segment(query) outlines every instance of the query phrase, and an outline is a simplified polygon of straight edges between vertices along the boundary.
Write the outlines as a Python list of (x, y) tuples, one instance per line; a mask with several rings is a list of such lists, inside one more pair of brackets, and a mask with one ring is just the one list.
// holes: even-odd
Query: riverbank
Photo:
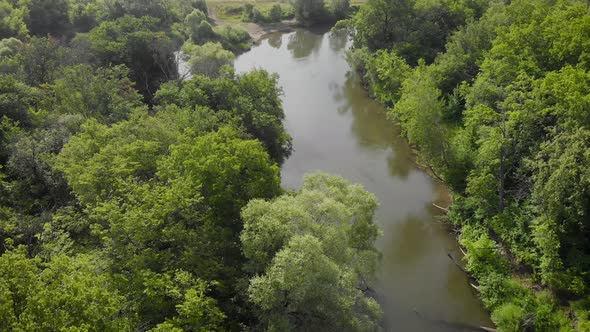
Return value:
[[(223, 3), (217, 2), (213, 2), (211, 6), (208, 9), (208, 16), (214, 26), (219, 26), (230, 25), (244, 29), (249, 35), (253, 43), (256, 44), (266, 35), (276, 32), (290, 32), (299, 26), (295, 20), (285, 20), (273, 23), (266, 23), (244, 22), (224, 19), (218, 14), (219, 8)], [(237, 4), (242, 3), (239, 1), (233, 2)]]
[[(447, 216), (447, 221), (459, 243), (462, 254), (459, 258), (448, 255), (458, 268), (465, 272), (470, 277), (470, 285), (484, 305), (491, 313), (492, 321), (505, 331), (518, 331), (532, 329), (543, 331), (554, 331), (557, 325), (563, 331), (587, 331), (589, 313), (585, 308), (588, 302), (583, 299), (574, 300), (556, 292), (542, 283), (534, 273), (534, 268), (521, 261), (511, 247), (510, 240), (498, 233), (492, 226), (481, 223), (474, 223), (462, 214), (468, 209), (465, 202), (470, 196), (453, 193), (449, 184), (434, 170), (439, 165), (428, 163), (423, 152), (405, 138), (406, 142), (412, 147), (412, 152), (418, 166), (448, 189), (451, 199), (448, 205), (433, 204)], [(363, 84), (364, 89), (371, 90), (370, 86)], [(387, 119), (397, 125), (402, 125), (393, 120)]]

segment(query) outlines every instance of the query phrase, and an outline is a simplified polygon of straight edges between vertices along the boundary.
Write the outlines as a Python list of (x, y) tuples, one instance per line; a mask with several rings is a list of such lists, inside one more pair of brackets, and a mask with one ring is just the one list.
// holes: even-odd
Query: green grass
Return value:
[[(215, 0), (210, 2), (209, 6), (214, 8), (217, 17), (221, 22), (234, 24), (245, 23), (241, 21), (242, 12), (241, 10), (244, 3), (252, 3), (256, 9), (263, 13), (267, 13), (274, 4), (279, 4), (282, 8), (284, 12), (292, 11), (292, 8), (288, 1), (265, 0), (261, 1), (228, 0), (221, 0), (217, 1)], [(232, 14), (232, 9), (236, 9), (234, 11)]]

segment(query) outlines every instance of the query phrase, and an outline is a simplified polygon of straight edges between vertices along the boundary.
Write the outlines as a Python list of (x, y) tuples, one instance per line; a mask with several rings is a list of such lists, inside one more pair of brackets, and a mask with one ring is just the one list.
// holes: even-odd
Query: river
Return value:
[(369, 191), (376, 194), (381, 204), (376, 217), (383, 233), (376, 246), (383, 254), (375, 284), (375, 288), (384, 313), (383, 324), (386, 331), (469, 331), (454, 324), (447, 324), (443, 321), (480, 326), (492, 326), (488, 315), (468, 284), (466, 275), (455, 266), (446, 253), (458, 253), (457, 242), (445, 226), (436, 220), (437, 209), (432, 206), (432, 202), (447, 203), (448, 196), (444, 187), (416, 166), (409, 146), (400, 136), (399, 129), (386, 119), (384, 108), (369, 98), (356, 80), (344, 58), (345, 51), (348, 46), (348, 38), (323, 31), (317, 32), (302, 29), (289, 33), (274, 33), (269, 35), (258, 45), (236, 59), (235, 66), (238, 73), (256, 68), (262, 68), (279, 74), (279, 82), (284, 91), (283, 104), (286, 116), (286, 126), (293, 139), (294, 153), (282, 166), (282, 183), (286, 188), (298, 188), (305, 172), (322, 171), (340, 175), (352, 182), (361, 183)]

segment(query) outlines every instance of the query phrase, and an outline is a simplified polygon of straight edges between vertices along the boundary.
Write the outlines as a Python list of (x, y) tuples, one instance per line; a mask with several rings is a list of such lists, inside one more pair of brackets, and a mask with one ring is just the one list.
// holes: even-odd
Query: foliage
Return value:
[[(182, 303), (176, 306), (179, 314), (172, 319), (157, 325), (154, 329), (150, 330), (154, 332), (161, 331), (173, 331), (177, 330), (182, 331), (188, 330), (201, 331), (212, 331), (219, 330), (222, 322), (225, 316), (216, 306), (216, 300), (206, 296), (207, 286), (204, 282), (197, 282), (195, 286), (191, 287), (183, 293), (178, 294), (176, 288), (170, 292), (176, 296), (180, 295), (184, 297)], [(180, 278), (185, 277), (181, 273)]]
[(351, 185), (341, 178), (324, 174), (313, 174), (305, 177), (301, 190), (294, 196), (284, 195), (272, 201), (253, 200), (241, 212), (245, 223), (241, 237), (245, 255), (249, 260), (249, 269), (256, 274), (250, 281), (249, 298), (259, 309), (262, 323), (268, 330), (297, 330), (303, 327), (324, 330), (374, 330), (380, 313), (378, 305), (373, 299), (365, 296), (361, 290), (366, 280), (374, 271), (378, 256), (373, 244), (379, 232), (372, 219), (377, 205), (376, 198), (357, 185)]
[(40, 102), (43, 96), (39, 90), (24, 83), (19, 81), (14, 75), (2, 75), (0, 82), (0, 90), (2, 93), (0, 99), (0, 115), (18, 123), (21, 126), (27, 127), (33, 124), (32, 113)]
[(380, 50), (375, 53), (373, 58), (366, 65), (371, 86), (372, 92), (379, 101), (386, 105), (393, 106), (399, 99), (401, 95), (402, 82), (409, 76), (411, 69), (402, 58), (398, 56), (393, 52), (389, 52)]
[(141, 106), (141, 97), (134, 88), (134, 84), (128, 78), (129, 70), (123, 66), (118, 66), (107, 68), (94, 68), (89, 65), (77, 65), (63, 68), (51, 88), (52, 95), (51, 102), (51, 109), (60, 114), (79, 114), (86, 118), (92, 117), (106, 123), (113, 123), (126, 119), (130, 111)]
[(214, 37), (213, 29), (207, 20), (205, 13), (198, 9), (195, 9), (189, 14), (185, 17), (184, 23), (188, 29), (188, 35), (191, 41), (195, 43), (203, 43), (208, 40)]
[(15, 37), (21, 39), (27, 38), (29, 30), (26, 24), (29, 14), (29, 9), (25, 2), (17, 2), (6, 0), (0, 1), (0, 39)]
[(263, 16), (262, 12), (251, 3), (244, 3), (241, 8), (241, 20), (244, 22), (253, 22), (260, 23), (264, 21), (265, 21), (265, 17)]
[(328, 14), (327, 10), (325, 6), (324, 0), (292, 0), (291, 3), (294, 8), (295, 15), (295, 19), (299, 22), (305, 25), (310, 25), (321, 22), (327, 20)]
[[(163, 272), (182, 269), (195, 278), (216, 282), (215, 289), (223, 301), (229, 301), (239, 271), (240, 253), (235, 244), (240, 230), (239, 211), (251, 198), (271, 198), (279, 192), (278, 168), (273, 164), (259, 142), (242, 140), (233, 129), (225, 127), (216, 132), (199, 134), (195, 125), (201, 122), (201, 128), (208, 130), (209, 125), (203, 122), (209, 113), (184, 111), (171, 109), (160, 113), (154, 118), (141, 111), (136, 112), (129, 120), (120, 122), (109, 128), (92, 120), (85, 124), (81, 133), (71, 139), (58, 158), (57, 166), (64, 174), (79, 201), (88, 209), (93, 224), (91, 228), (105, 246), (105, 254), (112, 259), (111, 268), (115, 273), (131, 272), (132, 277), (127, 277), (119, 285), (131, 297), (142, 320), (154, 325), (177, 312), (180, 320), (202, 318), (187, 316), (181, 298), (171, 298), (157, 284), (165, 282)], [(147, 292), (145, 286), (155, 281), (153, 292)], [(109, 176), (105, 178), (104, 169), (111, 169)], [(205, 255), (196, 255), (196, 250), (202, 250)], [(172, 324), (186, 324), (172, 320)], [(184, 117), (184, 123), (175, 121)], [(220, 264), (222, 256), (226, 264)]]
[(29, 27), (31, 34), (41, 36), (51, 35), (56, 36), (63, 35), (68, 28), (69, 23), (68, 10), (68, 0), (55, 0), (51, 1), (39, 0), (31, 0), (28, 5), (30, 22)]
[(54, 38), (42, 38), (34, 37), (25, 45), (19, 49), (19, 53), (16, 55), (18, 66), (18, 73), (27, 84), (34, 86), (52, 82), (55, 78), (60, 66), (67, 64), (67, 56), (66, 51)]
[(190, 80), (185, 82), (180, 89), (175, 84), (166, 84), (157, 95), (159, 102), (164, 105), (172, 104), (191, 109), (197, 106), (205, 106), (217, 112), (229, 112), (239, 120), (240, 125), (248, 135), (261, 141), (273, 160), (280, 164), (291, 154), (291, 138), (284, 128), (282, 122), (284, 114), (279, 97), (281, 91), (277, 83), (277, 76), (262, 70), (256, 70), (246, 74), (237, 75), (227, 72), (215, 79), (202, 76), (195, 76)]
[(268, 18), (270, 22), (277, 22), (281, 21), (283, 16), (283, 12), (282, 7), (278, 4), (274, 4), (269, 11)]
[(91, 48), (103, 64), (125, 64), (130, 70), (130, 75), (132, 80), (137, 83), (137, 87), (147, 100), (150, 101), (160, 84), (174, 78), (177, 74), (174, 60), (172, 40), (163, 32), (158, 30), (158, 20), (151, 17), (136, 18), (129, 16), (125, 16), (114, 21), (108, 21), (91, 30), (88, 36)]
[(234, 27), (230, 25), (224, 25), (226, 26), (216, 27), (215, 26), (214, 31), (218, 38), (224, 49), (231, 51), (235, 53), (239, 53), (248, 50), (250, 47), (250, 36), (247, 31), (239, 27)]
[(231, 66), (235, 57), (230, 51), (225, 50), (220, 43), (215, 43), (209, 42), (200, 46), (190, 43), (184, 43), (182, 50), (184, 59), (189, 65), (191, 74), (196, 75), (203, 75), (214, 78), (220, 74), (220, 69), (225, 66)]
[[(283, 125), (284, 115), (276, 76), (260, 70), (236, 76), (231, 66), (236, 53), (249, 48), (248, 32), (229, 26), (213, 28), (209, 22), (206, 3), (201, 0), (59, 0), (0, 0), (0, 330), (21, 331), (237, 331), (257, 328), (266, 317), (249, 298), (248, 285), (251, 273), (239, 239), (245, 224), (239, 212), (252, 200), (271, 200), (281, 194), (279, 165), (291, 154), (291, 139)], [(359, 275), (373, 270), (377, 255), (371, 244), (377, 228), (365, 218), (349, 228), (347, 237), (356, 245), (347, 250), (348, 259), (331, 272), (346, 271), (346, 278), (331, 274), (331, 280), (340, 282), (344, 294), (335, 294), (348, 303), (332, 302), (346, 325), (375, 327), (379, 306), (357, 289), (355, 283), (366, 285)], [(195, 75), (190, 79), (178, 78), (176, 52), (182, 43)], [(268, 7), (265, 13), (277, 21), (290, 14), (280, 6)], [(350, 206), (338, 205), (347, 209), (340, 214), (351, 214)], [(349, 188), (343, 184), (332, 191)]]
[[(478, 283), (482, 298), (499, 330), (572, 331), (576, 318), (567, 318), (567, 304), (588, 297), (589, 274), (588, 217), (590, 202), (587, 190), (589, 107), (588, 49), (584, 47), (589, 36), (588, 3), (574, 0), (556, 1), (467, 2), (463, 1), (391, 1), (369, 0), (351, 20), (355, 47), (349, 54), (349, 62), (376, 98), (392, 108), (390, 113), (410, 142), (416, 145), (420, 159), (458, 192), (449, 216), (455, 224), (462, 227), (461, 242), (467, 249), (467, 267)], [(577, 330), (584, 331), (585, 317), (581, 314)]]
[[(540, 214), (534, 223), (534, 238), (542, 253), (540, 266), (542, 270), (544, 281), (559, 288), (567, 289), (575, 293), (583, 293), (585, 289), (585, 280), (580, 279), (579, 275), (584, 275), (590, 268), (588, 258), (584, 258), (584, 252), (586, 245), (586, 232), (590, 202), (588, 164), (590, 160), (590, 131), (580, 128), (574, 132), (557, 135), (553, 140), (542, 145), (536, 158), (533, 197), (539, 206)], [(563, 272), (564, 266), (570, 268), (571, 277)]]
[(432, 62), (438, 53), (443, 50), (445, 41), (454, 29), (465, 22), (469, 17), (457, 8), (474, 13), (466, 8), (450, 6), (455, 1), (443, 2), (434, 1), (434, 5), (420, 5), (411, 0), (368, 0), (365, 6), (361, 7), (354, 17), (354, 25), (355, 33), (354, 44), (357, 48), (366, 47), (373, 52), (380, 49), (392, 49), (412, 65), (416, 65), (421, 57), (428, 63)]
[(242, 22), (269, 23), (274, 23), (279, 22), (284, 19), (288, 19), (293, 18), (292, 9), (291, 7), (282, 5), (279, 3), (275, 3), (267, 5), (256, 5), (248, 2), (238, 7), (226, 7), (226, 13), (231, 14), (233, 13), (241, 15), (240, 18)]
[(132, 323), (130, 319), (121, 315), (125, 307), (124, 298), (113, 288), (106, 275), (102, 274), (93, 261), (94, 257), (81, 255), (73, 258), (64, 256), (56, 257), (49, 263), (43, 263), (39, 260), (27, 258), (24, 247), (19, 247), (0, 255), (0, 283), (2, 304), (0, 311), (2, 329), (18, 331), (43, 330), (51, 330), (57, 327), (75, 330), (86, 330), (90, 328), (105, 331), (116, 331), (130, 328)]
[(14, 57), (22, 47), (23, 45), (21, 41), (13, 37), (10, 38), (0, 39), (0, 64), (2, 64), (3, 60)]
[(348, 15), (350, 11), (350, 1), (348, 0), (332, 0), (328, 3), (329, 11), (331, 12), (335, 19), (339, 20), (341, 19), (345, 19)]

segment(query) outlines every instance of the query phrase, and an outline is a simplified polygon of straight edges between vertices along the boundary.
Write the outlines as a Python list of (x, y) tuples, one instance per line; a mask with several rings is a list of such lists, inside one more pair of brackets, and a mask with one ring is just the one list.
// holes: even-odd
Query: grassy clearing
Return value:
[[(272, 7), (278, 5), (281, 7), (283, 15), (282, 20), (289, 20), (294, 18), (293, 7), (286, 1), (248, 1), (224, 0), (222, 1), (214, 1), (209, 4), (210, 12), (219, 23), (237, 25), (242, 25), (249, 22), (256, 23), (276, 23), (279, 22), (268, 17)], [(243, 15), (246, 15), (244, 5), (250, 3), (258, 14), (258, 19), (254, 19), (250, 14), (249, 19), (244, 20)]]

